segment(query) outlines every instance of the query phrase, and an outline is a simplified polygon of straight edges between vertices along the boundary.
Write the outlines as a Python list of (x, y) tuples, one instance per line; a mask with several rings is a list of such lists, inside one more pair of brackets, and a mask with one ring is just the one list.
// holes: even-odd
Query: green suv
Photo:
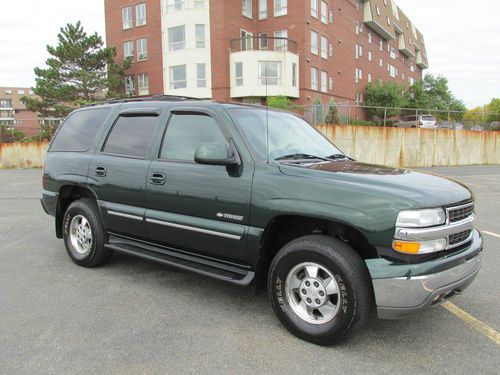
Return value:
[(105, 263), (115, 251), (136, 256), (258, 290), (266, 285), (272, 307), (283, 325), (298, 337), (322, 345), (340, 342), (368, 322), (372, 306), (376, 307), (379, 318), (396, 319), (439, 303), (463, 291), (474, 279), (480, 267), (483, 238), (473, 225), (475, 218), (473, 196), (465, 186), (450, 180), (423, 173), (359, 163), (344, 154), (299, 116), (262, 107), (194, 100), (186, 98), (162, 96), (144, 99), (129, 99), (100, 103), (76, 110), (70, 114), (50, 144), (44, 166), (42, 206), (54, 218), (57, 238), (63, 238), (69, 256), (79, 266), (94, 267)]

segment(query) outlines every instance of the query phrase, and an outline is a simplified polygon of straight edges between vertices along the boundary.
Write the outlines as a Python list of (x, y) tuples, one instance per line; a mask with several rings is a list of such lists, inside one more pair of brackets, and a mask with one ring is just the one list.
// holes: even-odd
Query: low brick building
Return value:
[(35, 96), (31, 88), (11, 87), (0, 87), (0, 125), (4, 125), (10, 128), (16, 129), (22, 132), (27, 136), (37, 135), (40, 130), (40, 122), (41, 120), (36, 112), (28, 110), (21, 99), (24, 96)]
[(337, 102), (362, 103), (365, 86), (372, 81), (391, 81), (408, 86), (422, 77), (422, 71), (428, 67), (424, 37), (393, 0), (146, 0), (105, 0), (106, 36), (108, 46), (116, 46), (118, 61), (130, 56), (134, 62), (127, 75), (124, 90), (133, 95), (173, 94), (227, 101), (262, 103), (266, 96), (285, 95), (302, 105), (309, 105), (315, 102), (327, 103), (332, 96)]

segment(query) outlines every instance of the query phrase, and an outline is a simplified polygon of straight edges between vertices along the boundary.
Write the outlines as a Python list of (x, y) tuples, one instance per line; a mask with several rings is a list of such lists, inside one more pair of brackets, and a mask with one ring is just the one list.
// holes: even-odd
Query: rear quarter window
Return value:
[(92, 144), (98, 132), (104, 123), (112, 108), (93, 108), (91, 109), (78, 111), (71, 114), (61, 126), (51, 144), (50, 151), (65, 151), (84, 152), (88, 150)]

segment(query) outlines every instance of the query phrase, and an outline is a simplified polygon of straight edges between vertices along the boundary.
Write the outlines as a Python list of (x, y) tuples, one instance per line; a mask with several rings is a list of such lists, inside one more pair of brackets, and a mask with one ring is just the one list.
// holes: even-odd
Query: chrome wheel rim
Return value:
[(287, 299), (290, 306), (297, 316), (308, 323), (317, 324), (323, 324), (332, 320), (338, 313), (340, 306), (340, 291), (339, 286), (332, 273), (325, 267), (319, 264), (311, 262), (306, 262), (297, 265), (291, 269), (286, 278), (285, 287)]
[(70, 240), (73, 247), (77, 253), (83, 255), (89, 252), (92, 246), (92, 230), (89, 222), (84, 216), (80, 215), (76, 215), (71, 221), (70, 226)]

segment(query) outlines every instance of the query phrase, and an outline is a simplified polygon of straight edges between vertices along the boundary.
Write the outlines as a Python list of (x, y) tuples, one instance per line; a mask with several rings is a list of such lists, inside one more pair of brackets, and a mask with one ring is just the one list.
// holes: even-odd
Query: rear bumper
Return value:
[(442, 302), (460, 293), (471, 284), (479, 271), (481, 264), (482, 240), (480, 233), (474, 229), (472, 241), (468, 248), (447, 258), (405, 266), (400, 264), (396, 265), (389, 263), (384, 266), (389, 277), (382, 277), (380, 264), (367, 264), (371, 274), (377, 309), (378, 317), (382, 319), (398, 319)]
[(55, 216), (57, 207), (58, 193), (45, 190), (43, 190), (41, 201), (42, 207), (45, 212), (50, 215)]

